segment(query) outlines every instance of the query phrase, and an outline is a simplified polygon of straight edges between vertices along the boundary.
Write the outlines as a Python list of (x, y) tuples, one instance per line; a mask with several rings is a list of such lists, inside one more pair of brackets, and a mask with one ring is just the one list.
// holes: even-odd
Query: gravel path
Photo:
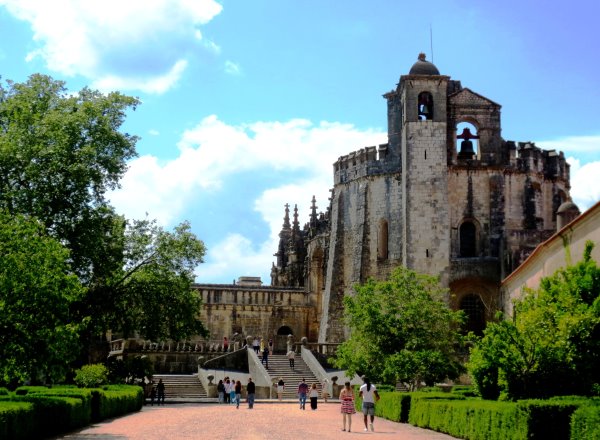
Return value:
[(96, 424), (79, 431), (58, 438), (76, 440), (92, 439), (98, 440), (137, 439), (143, 440), (210, 439), (228, 440), (233, 439), (276, 439), (293, 440), (298, 439), (341, 440), (358, 436), (373, 436), (406, 440), (453, 440), (450, 436), (408, 425), (376, 418), (374, 424), (375, 432), (364, 432), (363, 415), (358, 413), (353, 416), (351, 433), (343, 432), (339, 403), (335, 402), (324, 403), (320, 402), (317, 410), (311, 411), (307, 403), (307, 410), (300, 410), (297, 403), (288, 402), (278, 403), (257, 401), (251, 411), (245, 402), (238, 409), (231, 405), (208, 404), (177, 404), (158, 406), (145, 406), (140, 412)]

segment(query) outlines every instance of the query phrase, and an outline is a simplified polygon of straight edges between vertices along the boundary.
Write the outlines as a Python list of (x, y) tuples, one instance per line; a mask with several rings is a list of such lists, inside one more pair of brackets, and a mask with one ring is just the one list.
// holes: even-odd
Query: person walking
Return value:
[(163, 406), (164, 405), (165, 401), (165, 386), (162, 379), (159, 379), (159, 381), (157, 385), (157, 404), (160, 405), (162, 401)]
[(268, 347), (264, 347), (262, 354), (261, 364), (265, 365), (266, 367), (267, 370), (268, 368), (268, 363), (269, 351)]
[(310, 402), (311, 410), (317, 410), (318, 394), (317, 384), (313, 383), (309, 393)]
[(240, 381), (238, 380), (237, 380), (234, 387), (235, 397), (236, 408), (239, 409), (239, 407), (241, 399), (242, 386)]
[(305, 410), (305, 406), (308, 390), (309, 388), (305, 381), (304, 377), (298, 386), (298, 394), (300, 406), (300, 409)]
[(252, 346), (254, 350), (258, 355), (259, 351), (259, 339), (256, 337), (253, 339)]
[(224, 403), (227, 404), (231, 403), (230, 393), (231, 389), (231, 383), (229, 377), (225, 377), (224, 382)]
[(268, 342), (269, 351), (269, 355), (273, 356), (273, 351), (274, 345), (273, 340), (271, 337)]
[(287, 355), (289, 362), (290, 367), (293, 371), (295, 363), (295, 353), (293, 350), (289, 350), (291, 351), (288, 351)]
[(363, 384), (360, 388), (359, 396), (362, 398), (362, 410), (364, 417), (364, 424), (365, 426), (364, 431), (368, 431), (367, 422), (368, 416), (370, 416), (370, 430), (374, 432), (375, 402), (379, 400), (379, 395), (374, 385), (370, 383), (369, 379), (365, 376), (363, 376)]
[(223, 350), (224, 352), (228, 352), (229, 346), (229, 342), (227, 337), (225, 336), (224, 335), (223, 342)]
[(230, 386), (230, 403), (233, 404), (235, 403), (236, 392), (235, 391), (236, 384), (235, 380), (231, 379)]
[(326, 378), (322, 383), (322, 388), (321, 393), (322, 391), (322, 397), (325, 403), (327, 403), (329, 397), (328, 386), (328, 381)]
[(225, 390), (225, 386), (223, 382), (223, 380), (219, 380), (217, 387), (218, 395), (218, 400), (219, 404), (222, 404), (224, 401)]
[(354, 392), (350, 385), (350, 382), (346, 381), (344, 387), (341, 391), (339, 397), (341, 404), (341, 411), (343, 418), (343, 426), (342, 431), (346, 431), (346, 424), (348, 427), (347, 431), (351, 433), (352, 415), (356, 413), (354, 401)]
[(247, 397), (248, 407), (249, 409), (253, 409), (253, 407), (255, 399), (255, 384), (252, 380), (252, 378), (249, 378), (248, 381), (247, 388), (246, 386), (247, 392)]
[(285, 382), (284, 382), (282, 377), (280, 377), (278, 382), (277, 385), (277, 390), (278, 400), (282, 402), (282, 398), (285, 387)]

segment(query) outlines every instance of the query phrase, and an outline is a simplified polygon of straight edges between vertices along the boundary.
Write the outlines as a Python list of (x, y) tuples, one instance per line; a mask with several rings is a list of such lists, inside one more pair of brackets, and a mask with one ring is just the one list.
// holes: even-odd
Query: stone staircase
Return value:
[[(289, 361), (286, 355), (279, 355), (275, 354), (268, 357), (269, 366), (268, 371), (270, 378), (277, 382), (281, 376), (285, 384), (285, 389), (283, 395), (283, 399), (297, 399), (297, 388), (303, 377), (310, 388), (313, 383), (317, 383), (317, 387), (319, 391), (319, 397), (321, 397), (321, 391), (322, 385), (309, 368), (301, 357), (298, 354), (295, 359), (295, 366), (293, 370), (289, 367)], [(276, 399), (276, 392), (274, 389), (273, 395)]]
[(152, 379), (155, 388), (161, 378), (165, 386), (165, 396), (166, 400), (173, 398), (207, 398), (207, 393), (202, 384), (198, 378), (197, 374), (191, 375), (170, 375), (155, 374)]

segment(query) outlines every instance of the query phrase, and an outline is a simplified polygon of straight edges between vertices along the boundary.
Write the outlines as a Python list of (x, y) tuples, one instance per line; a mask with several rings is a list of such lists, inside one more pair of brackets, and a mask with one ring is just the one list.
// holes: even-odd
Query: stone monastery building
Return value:
[(260, 280), (244, 278), (234, 285), (197, 285), (204, 302), (202, 316), (215, 341), (234, 334), (281, 338), (291, 333), (298, 339), (305, 336), (309, 342), (339, 343), (348, 337), (344, 324), (342, 298), (352, 292), (352, 286), (370, 278), (385, 279), (395, 267), (402, 265), (419, 272), (438, 275), (451, 294), (448, 300), (452, 308), (466, 310), (469, 329), (479, 332), (502, 306), (500, 284), (529, 254), (539, 244), (580, 213), (569, 197), (569, 167), (562, 152), (541, 150), (531, 142), (506, 141), (501, 135), (501, 106), (443, 74), (421, 54), (407, 74), (401, 76), (396, 88), (383, 95), (387, 103), (388, 143), (366, 147), (339, 158), (334, 165), (334, 184), (327, 212), (318, 213), (314, 196), (308, 224), (300, 227), (297, 208), (293, 209), (292, 220), (287, 204), (275, 262), (271, 270), (271, 286), (262, 286)]

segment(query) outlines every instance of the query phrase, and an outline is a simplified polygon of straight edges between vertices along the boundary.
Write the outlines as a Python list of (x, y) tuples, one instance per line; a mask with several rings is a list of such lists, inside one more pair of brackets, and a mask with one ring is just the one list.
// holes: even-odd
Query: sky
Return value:
[(507, 140), (535, 142), (540, 147), (563, 151), (571, 166), (571, 196), (583, 211), (600, 199), (600, 25), (600, 3), (596, 0), (527, 0), (495, 2), (458, 0), (402, 1), (178, 0), (0, 0), (0, 77), (22, 83), (33, 73), (44, 73), (63, 81), (73, 93), (87, 86), (104, 92), (117, 91), (140, 98), (142, 104), (129, 114), (122, 130), (138, 136), (137, 153), (121, 183), (121, 188), (108, 194), (112, 205), (129, 219), (154, 218), (167, 229), (188, 220), (194, 233), (207, 245), (205, 260), (197, 269), (198, 283), (229, 283), (241, 276), (259, 276), (268, 284), (286, 204), (297, 205), (301, 225), (308, 221), (311, 197), (315, 195), (319, 212), (326, 210), (333, 181), (332, 164), (341, 156), (364, 147), (386, 143), (386, 102), (382, 95), (395, 88), (401, 75), (407, 74), (421, 51), (444, 74), (502, 106), (502, 136)]

